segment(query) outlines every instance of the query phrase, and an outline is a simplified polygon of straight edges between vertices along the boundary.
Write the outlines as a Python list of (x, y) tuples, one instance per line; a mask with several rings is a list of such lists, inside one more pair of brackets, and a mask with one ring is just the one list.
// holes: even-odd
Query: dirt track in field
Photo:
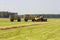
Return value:
[(46, 22), (41, 22), (43, 23), (39, 22), (37, 22), (33, 24), (26, 24), (18, 25), (12, 26), (0, 27), (0, 30), (5, 30), (15, 28), (26, 27), (31, 26), (40, 25), (44, 23), (48, 23)]

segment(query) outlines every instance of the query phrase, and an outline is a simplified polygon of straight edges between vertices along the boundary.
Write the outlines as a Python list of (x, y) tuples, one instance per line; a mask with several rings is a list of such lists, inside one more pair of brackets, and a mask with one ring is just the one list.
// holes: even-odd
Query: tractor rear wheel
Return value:
[(12, 22), (15, 20), (13, 19), (9, 20)]
[(19, 19), (16, 21), (20, 22), (22, 20)]
[(26, 23), (28, 20), (28, 19), (24, 19)]

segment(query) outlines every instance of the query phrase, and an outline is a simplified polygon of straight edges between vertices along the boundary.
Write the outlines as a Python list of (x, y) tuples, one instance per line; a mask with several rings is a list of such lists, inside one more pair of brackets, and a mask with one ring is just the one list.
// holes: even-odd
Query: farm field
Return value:
[[(56, 18), (52, 18), (47, 20), (49, 21), (47, 23), (43, 22), (39, 22), (41, 23), (43, 24), (32, 26), (30, 26), (17, 28), (5, 30), (0, 30), (0, 40), (60, 40), (60, 19)], [(17, 21), (13, 22), (10, 22), (9, 19), (0, 19), (0, 27), (11, 26), (17, 25), (28, 24), (33, 24), (38, 22), (32, 22), (29, 20), (28, 22), (24, 22), (23, 20), (20, 22), (15, 22)]]
[(0, 18), (0, 27), (11, 26), (18, 25), (25, 24), (34, 23), (30, 21), (29, 22), (25, 22), (22, 18), (22, 21), (21, 22), (17, 22), (17, 20), (14, 20), (14, 22), (11, 22), (9, 18)]

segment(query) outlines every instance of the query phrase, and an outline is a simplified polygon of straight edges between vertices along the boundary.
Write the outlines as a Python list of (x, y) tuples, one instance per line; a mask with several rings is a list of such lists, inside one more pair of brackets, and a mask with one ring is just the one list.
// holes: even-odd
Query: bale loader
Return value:
[(42, 16), (38, 17), (34, 17), (32, 18), (32, 22), (46, 22), (47, 20), (47, 18), (45, 18)]

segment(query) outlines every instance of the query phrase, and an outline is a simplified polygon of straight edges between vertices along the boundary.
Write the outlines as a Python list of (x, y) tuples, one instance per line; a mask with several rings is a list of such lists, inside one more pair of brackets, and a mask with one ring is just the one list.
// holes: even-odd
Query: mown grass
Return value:
[[(48, 19), (48, 22), (46, 23), (40, 22), (42, 23), (43, 23), (43, 24), (32, 26), (24, 27), (12, 29), (4, 30), (0, 30), (0, 40), (60, 40), (60, 19)], [(30, 22), (31, 22), (31, 21), (30, 20)]]
[(33, 23), (30, 19), (29, 22), (25, 22), (23, 18), (21, 22), (17, 22), (17, 20), (14, 20), (14, 22), (11, 22), (10, 19), (6, 18), (8, 19), (0, 18), (0, 27), (11, 26), (17, 25), (17, 26), (22, 24), (26, 24)]

